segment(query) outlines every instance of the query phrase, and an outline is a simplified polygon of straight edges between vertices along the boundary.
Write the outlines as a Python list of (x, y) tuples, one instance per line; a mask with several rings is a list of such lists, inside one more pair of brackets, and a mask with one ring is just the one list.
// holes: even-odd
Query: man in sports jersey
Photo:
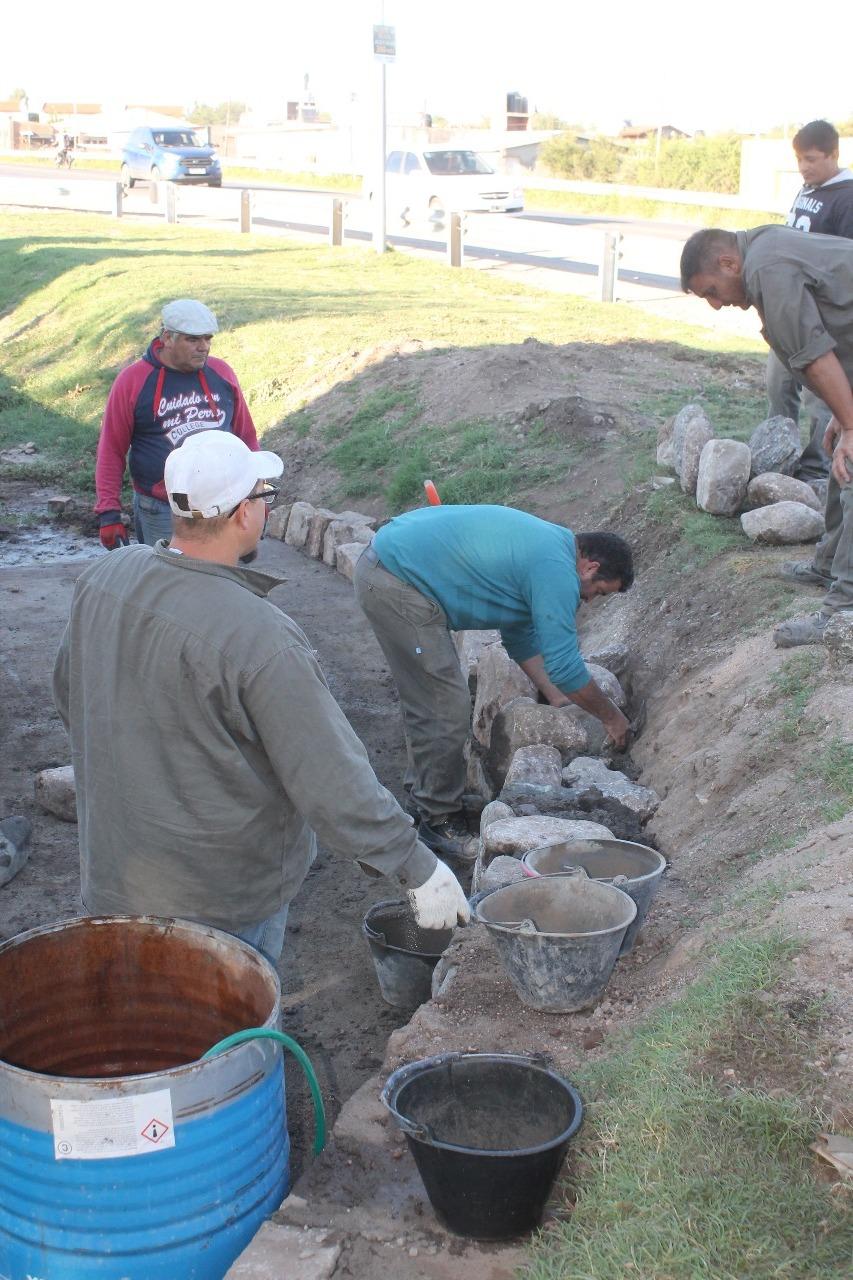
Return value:
[[(793, 147), (804, 184), (795, 199), (787, 219), (788, 225), (800, 231), (853, 238), (853, 171), (839, 166), (839, 135), (833, 126), (824, 120), (815, 120), (801, 128), (793, 139)], [(828, 459), (822, 447), (823, 436), (832, 414), (828, 407), (785, 368), (772, 351), (767, 358), (766, 382), (770, 413), (791, 418), (796, 422), (799, 418), (801, 388), (803, 392), (803, 406), (808, 418), (810, 435), (796, 474), (804, 480), (822, 478), (828, 474)]]
[(137, 541), (150, 545), (172, 536), (171, 512), (164, 483), (165, 462), (172, 450), (197, 431), (215, 429), (232, 432), (255, 452), (259, 447), (255, 428), (235, 373), (227, 363), (210, 355), (211, 344), (218, 327), (215, 315), (200, 300), (180, 299), (168, 303), (162, 309), (162, 333), (151, 343), (145, 355), (120, 373), (110, 392), (102, 424), (96, 460), (96, 504), (101, 544), (109, 550), (128, 542), (121, 512), (121, 492), (126, 463), (129, 467), (133, 490), (133, 517)]

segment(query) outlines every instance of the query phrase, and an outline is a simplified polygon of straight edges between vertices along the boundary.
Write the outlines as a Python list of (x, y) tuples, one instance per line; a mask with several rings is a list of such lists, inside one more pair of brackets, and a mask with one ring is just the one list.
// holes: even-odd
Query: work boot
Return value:
[(811, 562), (793, 561), (795, 562), (783, 562), (780, 569), (780, 576), (787, 580), (804, 585), (814, 585), (828, 589), (832, 584), (832, 578), (815, 568)]
[(476, 859), (478, 851), (478, 838), (470, 833), (463, 813), (462, 812), (431, 820), (422, 817), (418, 827), (418, 838), (441, 859), (451, 866), (470, 868)]
[(795, 618), (783, 623), (774, 630), (773, 636), (776, 647), (784, 648), (823, 643), (826, 626), (831, 616), (820, 612), (810, 614)]

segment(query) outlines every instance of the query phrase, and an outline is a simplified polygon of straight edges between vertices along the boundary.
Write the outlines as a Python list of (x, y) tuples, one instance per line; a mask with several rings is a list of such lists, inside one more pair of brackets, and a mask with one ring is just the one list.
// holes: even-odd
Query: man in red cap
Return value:
[(177, 299), (163, 306), (161, 335), (151, 343), (144, 357), (120, 372), (110, 392), (101, 429), (96, 462), (96, 513), (99, 518), (101, 544), (109, 550), (128, 542), (121, 512), (121, 489), (128, 461), (133, 489), (133, 516), (137, 541), (151, 545), (171, 535), (171, 514), (164, 484), (164, 467), (169, 454), (188, 436), (200, 430), (217, 429), (234, 433), (253, 450), (259, 449), (255, 428), (236, 376), (228, 364), (208, 354), (218, 326), (215, 316), (206, 305), (194, 299)]

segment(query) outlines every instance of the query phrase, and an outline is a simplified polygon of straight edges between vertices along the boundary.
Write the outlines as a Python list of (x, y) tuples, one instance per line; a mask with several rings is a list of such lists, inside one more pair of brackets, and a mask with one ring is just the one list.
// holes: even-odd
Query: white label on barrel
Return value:
[(150, 1093), (84, 1101), (51, 1099), (55, 1158), (60, 1159), (105, 1159), (138, 1155), (174, 1147), (175, 1141), (170, 1089)]

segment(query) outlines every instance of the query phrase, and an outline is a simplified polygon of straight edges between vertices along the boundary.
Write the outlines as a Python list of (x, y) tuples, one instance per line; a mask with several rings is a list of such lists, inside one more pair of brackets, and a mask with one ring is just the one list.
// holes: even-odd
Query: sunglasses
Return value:
[[(280, 493), (280, 488), (271, 484), (265, 483), (264, 487), (260, 492), (249, 494), (243, 501), (262, 499), (267, 507), (271, 507)], [(241, 503), (238, 503), (228, 514), (229, 518), (238, 510)]]

